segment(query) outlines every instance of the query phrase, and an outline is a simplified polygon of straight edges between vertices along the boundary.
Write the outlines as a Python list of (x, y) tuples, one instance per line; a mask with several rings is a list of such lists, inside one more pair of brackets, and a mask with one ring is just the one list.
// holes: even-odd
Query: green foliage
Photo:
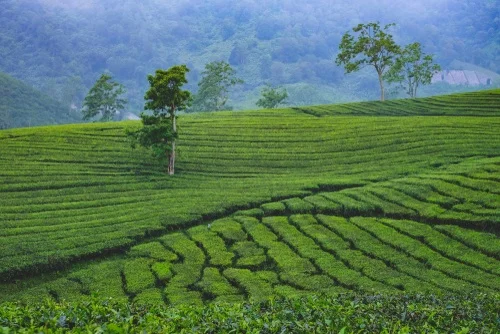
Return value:
[(126, 261), (124, 265), (124, 274), (126, 282), (126, 287), (128, 292), (131, 293), (136, 294), (148, 288), (154, 287), (155, 279), (150, 269), (152, 261), (146, 258), (136, 258), (131, 260)]
[(162, 281), (166, 281), (170, 279), (173, 275), (172, 271), (171, 270), (172, 265), (168, 262), (157, 262), (152, 265), (152, 270), (156, 275), (158, 279)]
[(134, 132), (129, 132), (128, 134), (131, 138), (132, 142), (132, 146), (134, 149), (137, 143), (146, 148), (151, 148), (153, 156), (161, 162), (166, 163), (170, 154), (173, 150), (172, 144), (177, 137), (177, 133), (173, 131), (172, 122), (170, 118), (166, 117), (160, 117), (152, 115), (143, 114), (141, 114), (141, 119), (143, 127), (141, 129)]
[(193, 240), (200, 243), (206, 251), (208, 255), (210, 264), (217, 266), (222, 266), (226, 267), (231, 265), (234, 254), (226, 251), (224, 240), (218, 236), (214, 232), (210, 232), (204, 225), (192, 228), (187, 231)]
[(203, 76), (198, 85), (198, 91), (194, 99), (192, 107), (189, 111), (218, 111), (227, 109), (226, 104), (229, 99), (229, 91), (233, 86), (244, 83), (242, 79), (237, 78), (235, 70), (226, 61), (215, 61), (205, 65), (205, 69), (202, 73)]
[[(377, 115), (394, 116), (427, 115), (442, 116), (446, 115), (451, 116), (469, 115), (480, 116), (490, 116), (495, 115), (499, 110), (494, 97), (500, 90), (490, 90), (483, 92), (472, 92), (408, 100), (404, 99), (388, 100), (383, 102), (376, 101), (318, 106), (312, 106), (296, 109), (318, 116), (336, 115), (339, 116), (356, 115), (360, 116)], [(469, 103), (473, 100), (477, 101), (474, 103)]]
[(155, 258), (154, 259), (166, 261), (174, 261), (177, 259), (177, 255), (166, 249), (158, 242), (152, 242), (150, 243), (146, 243), (140, 244), (131, 248), (128, 255), (134, 256)]
[(430, 226), (422, 226), (422, 224), (410, 221), (397, 221), (387, 220), (386, 222), (390, 225), (403, 233), (411, 236), (421, 241), (443, 255), (458, 262), (474, 267), (473, 271), (479, 273), (483, 271), (497, 275), (500, 275), (500, 262), (473, 249), (451, 238), (440, 233)]
[(265, 254), (264, 249), (260, 247), (255, 243), (251, 241), (241, 241), (234, 244), (231, 248), (232, 251), (236, 253), (239, 257), (236, 263), (236, 266), (241, 267), (248, 267), (257, 268), (266, 262), (267, 258)]
[[(463, 0), (458, 7), (442, 1), (429, 2), (417, 9), (386, 0), (382, 2), (369, 2), (337, 1), (334, 6), (323, 0), (312, 6), (305, 0), (274, 4), (263, 11), (260, 1), (232, 2), (228, 0), (204, 3), (194, 7), (185, 2), (167, 3), (108, 0), (107, 5), (66, 3), (47, 1), (26, 3), (15, 0), (3, 0), (0, 16), (0, 55), (0, 68), (5, 72), (35, 87), (51, 97), (62, 101), (68, 78), (79, 75), (85, 88), (80, 88), (75, 104), (79, 107), (85, 94), (102, 72), (107, 70), (127, 86), (130, 112), (141, 111), (143, 103), (143, 94), (147, 88), (147, 81), (143, 80), (149, 70), (164, 64), (175, 64), (180, 60), (189, 61), (191, 86), (187, 89), (195, 91), (199, 73), (207, 62), (213, 60), (228, 60), (247, 83), (242, 94), (232, 96), (233, 107), (246, 109), (254, 106), (258, 93), (251, 94), (251, 89), (269, 81), (274, 85), (286, 85), (292, 102), (302, 105), (371, 99), (376, 98), (376, 80), (371, 80), (369, 73), (342, 78), (342, 70), (331, 62), (343, 34), (355, 22), (366, 22), (367, 18), (384, 22), (397, 22), (399, 38), (425, 42), (426, 49), (433, 51), (445, 69), (461, 69), (451, 64), (457, 58), (500, 74), (500, 54), (497, 43), (500, 33), (495, 23), (496, 3), (491, 1)], [(442, 89), (441, 93), (465, 89), (458, 86), (444, 85), (430, 85), (420, 93), (433, 94)], [(303, 89), (291, 92), (298, 83)], [(306, 92), (299, 98), (295, 97), (301, 92)], [(42, 124), (52, 124), (52, 119)], [(138, 17), (150, 18), (141, 21)]]
[(165, 117), (167, 114), (172, 118), (177, 112), (185, 110), (189, 105), (191, 99), (191, 95), (187, 90), (182, 90), (182, 86), (188, 83), (185, 75), (189, 72), (189, 70), (186, 65), (176, 65), (167, 70), (156, 69), (155, 75), (148, 75), (147, 79), (150, 85), (149, 89), (146, 93), (144, 97), (146, 101), (144, 109), (152, 111), (155, 116), (161, 116)]
[[(93, 266), (72, 272), (68, 275), (68, 279), (74, 282), (79, 282), (81, 285), (81, 290), (87, 293), (91, 292), (96, 295), (106, 298), (112, 298), (116, 300), (126, 300), (128, 299), (123, 288), (123, 285), (121, 273), (123, 269), (123, 261), (117, 261), (107, 260), (93, 265)], [(60, 288), (67, 291), (67, 286)]]
[[(498, 91), (486, 92), (416, 100), (310, 107), (319, 117), (297, 110), (263, 110), (240, 113), (226, 112), (185, 116), (179, 144), (182, 148), (179, 178), (168, 178), (152, 161), (145, 150), (130, 151), (123, 133), (126, 128), (137, 128), (137, 123), (87, 124), (0, 131), (0, 162), (0, 254), (0, 300), (85, 299), (93, 293), (131, 301), (153, 288), (159, 289), (166, 303), (200, 303), (220, 299), (195, 285), (203, 279), (204, 268), (216, 266), (221, 274), (228, 269), (246, 269), (266, 283), (271, 294), (297, 295), (315, 289), (330, 293), (348, 290), (399, 293), (407, 291), (456, 292), (496, 292), (499, 278), (493, 272), (497, 259), (492, 252), (497, 248), (498, 198)], [(389, 226), (381, 217), (408, 222), (415, 230)], [(460, 230), (452, 235), (436, 231), (441, 224), (454, 225)], [(428, 109), (434, 115), (441, 113), (448, 116), (419, 117), (401, 116), (426, 114)], [(289, 215), (294, 212), (327, 216), (319, 222), (311, 215)], [(233, 213), (245, 207), (254, 217)], [(237, 281), (226, 277), (233, 288), (244, 289)], [(133, 261), (145, 257), (150, 267)], [(473, 238), (464, 237), (470, 232), (480, 233)], [(236, 294), (227, 300), (242, 300)], [(328, 288), (325, 278), (333, 283)]]
[(100, 121), (109, 121), (121, 110), (125, 107), (126, 100), (120, 97), (125, 93), (124, 86), (112, 80), (111, 76), (107, 74), (102, 74), (89, 91), (84, 100), (82, 111), (83, 115), (83, 120), (88, 120), (100, 115)]
[(311, 204), (305, 201), (300, 198), (290, 198), (292, 199), (284, 200), (283, 203), (285, 204), (288, 211), (294, 213), (307, 213), (311, 212), (314, 206)]
[(187, 238), (184, 234), (179, 233), (169, 234), (164, 236), (159, 239), (166, 245), (181, 255), (184, 264), (202, 265), (205, 261), (205, 257), (201, 249), (197, 247), (195, 242)]
[(385, 73), (385, 78), (388, 82), (399, 83), (405, 91), (411, 98), (415, 98), (417, 95), (417, 89), (422, 85), (430, 85), (433, 75), (441, 70), (441, 67), (433, 62), (433, 55), (427, 55), (422, 53), (421, 47), (420, 43), (412, 43), (403, 48), (397, 57), (392, 67)]
[(143, 291), (136, 295), (133, 301), (134, 304), (139, 305), (145, 305), (150, 307), (156, 305), (161, 305), (163, 302), (163, 297), (160, 289), (152, 288), (151, 289), (147, 289)]
[(388, 296), (361, 294), (346, 294), (333, 297), (313, 295), (301, 298), (278, 298), (261, 302), (211, 304), (206, 306), (150, 307), (140, 302), (132, 304), (116, 303), (106, 300), (93, 300), (76, 304), (47, 302), (39, 306), (22, 306), (18, 304), (4, 304), (0, 306), (0, 328), (5, 327), (4, 332), (8, 331), (33, 333), (42, 332), (117, 332), (138, 333), (149, 332), (178, 333), (183, 331), (229, 333), (236, 329), (247, 332), (267, 332), (272, 333), (287, 332), (348, 333), (370, 332), (375, 333), (442, 332), (465, 333), (470, 332), (493, 333), (497, 330), (498, 296), (483, 294), (431, 296), (416, 294)]
[(232, 250), (237, 253), (240, 257), (246, 257), (253, 256), (264, 255), (264, 250), (255, 243), (251, 241), (242, 241), (236, 243), (232, 246)]
[(261, 208), (264, 212), (264, 214), (269, 215), (274, 215), (284, 213), (286, 209), (284, 203), (280, 202), (273, 202), (269, 203), (266, 203), (261, 205)]
[(211, 224), (210, 229), (211, 231), (216, 232), (222, 235), (226, 242), (232, 242), (246, 240), (247, 236), (245, 232), (241, 229), (241, 224), (232, 219), (222, 219), (215, 221)]
[(72, 123), (76, 123), (80, 121), (79, 115), (62, 104), (28, 85), (5, 74), (0, 72), (0, 129), (4, 129), (16, 127), (26, 127), (53, 124)]
[(494, 288), (498, 286), (497, 281), (498, 278), (492, 278), (492, 276), (484, 272), (479, 275), (470, 275), (474, 272), (479, 273), (473, 268), (468, 266), (464, 266), (445, 257), (428, 247), (422, 247), (422, 243), (418, 240), (403, 234), (395, 234), (395, 230), (383, 224), (367, 224), (363, 226), (368, 230), (373, 233), (383, 242), (402, 251), (418, 261), (426, 264), (430, 267), (443, 273), (449, 277), (454, 278), (468, 282), (476, 286), (475, 289), (481, 289), (481, 287), (487, 287)]
[(224, 270), (223, 274), (230, 280), (235, 282), (244, 289), (248, 296), (250, 300), (257, 301), (262, 301), (266, 300), (273, 294), (272, 285), (266, 280), (260, 277), (255, 273), (247, 269), (240, 269), (231, 268)]
[(255, 209), (241, 210), (235, 212), (234, 216), (249, 216), (258, 217), (262, 217), (264, 213), (262, 209), (258, 208), (253, 208)]
[(342, 212), (342, 208), (341, 204), (332, 201), (328, 199), (321, 195), (313, 195), (304, 198), (304, 201), (313, 205), (316, 210), (319, 210), (325, 212)]
[(383, 76), (390, 68), (394, 63), (396, 57), (400, 52), (400, 48), (394, 41), (392, 35), (388, 33), (389, 28), (396, 24), (389, 24), (381, 27), (379, 23), (372, 22), (365, 24), (359, 24), (352, 29), (358, 36), (350, 35), (348, 32), (343, 35), (342, 40), (339, 46), (340, 51), (336, 59), (336, 64), (340, 66), (344, 66), (346, 73), (355, 72), (366, 66), (372, 66), (377, 71), (381, 92), (381, 100), (384, 101), (385, 97), (384, 93)]
[(222, 276), (217, 268), (209, 267), (204, 269), (202, 278), (196, 285), (204, 291), (216, 297), (227, 295), (235, 296), (239, 294), (239, 290), (237, 289), (228, 282), (227, 279)]
[(439, 225), (434, 227), (441, 232), (454, 238), (468, 245), (473, 248), (478, 249), (487, 254), (497, 259), (500, 259), (500, 245), (497, 241), (497, 237), (492, 234), (482, 233), (470, 230), (466, 230), (456, 226), (452, 225)]
[(186, 65), (176, 65), (167, 70), (156, 70), (155, 75), (148, 75), (148, 80), (150, 84), (149, 90), (145, 93), (145, 110), (150, 110), (154, 113), (150, 115), (142, 113), (141, 116), (143, 127), (137, 131), (128, 133), (132, 140), (132, 147), (137, 143), (146, 148), (151, 148), (154, 156), (161, 161), (168, 161), (168, 166), (167, 170), (169, 175), (174, 174), (175, 169), (175, 141), (178, 135), (176, 124), (176, 113), (187, 108), (191, 100), (191, 95), (189, 91), (181, 89), (183, 85), (187, 83), (186, 75), (189, 70)]
[(284, 88), (275, 88), (267, 84), (261, 91), (261, 97), (256, 103), (257, 107), (272, 109), (277, 107), (282, 104), (287, 104), (286, 100), (288, 97), (288, 91)]

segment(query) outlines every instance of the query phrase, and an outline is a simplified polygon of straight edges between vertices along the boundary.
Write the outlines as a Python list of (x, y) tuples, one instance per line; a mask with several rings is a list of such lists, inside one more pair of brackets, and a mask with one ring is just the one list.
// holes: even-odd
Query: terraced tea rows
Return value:
[(171, 233), (133, 247), (123, 256), (74, 270), (62, 277), (21, 289), (15, 285), (4, 285), (9, 299), (25, 301), (51, 298), (75, 301), (87, 299), (94, 294), (142, 303), (199, 304), (210, 301), (241, 302), (248, 298), (259, 301), (265, 300), (274, 295), (289, 297), (318, 293), (333, 295), (351, 290), (368, 293), (398, 293), (475, 292), (498, 293), (500, 289), (500, 263), (498, 255), (464, 243), (456, 236), (475, 235), (476, 240), (491, 240), (490, 248), (499, 247), (500, 241), (493, 235), (448, 225), (433, 226), (413, 221), (381, 218), (354, 217), (350, 219), (324, 214), (299, 214), (257, 217), (247, 216), (240, 212), (233, 216), (217, 220), (179, 232)]
[[(131, 151), (124, 132), (138, 123), (89, 124), (0, 131), (0, 280), (0, 300), (49, 296), (61, 299), (85, 298), (94, 292), (127, 300), (201, 303), (210, 300), (238, 301), (250, 296), (260, 300), (272, 294), (299, 295), (313, 290), (330, 294), (348, 290), (367, 291), (498, 291), (500, 176), (500, 90), (419, 100), (360, 104), (358, 109), (353, 105), (311, 107), (317, 117), (308, 109), (189, 115), (180, 118), (179, 160), (175, 177), (165, 176), (146, 150)], [(392, 117), (382, 115), (422, 114), (426, 113), (468, 116)], [(377, 117), (347, 116), (366, 110)], [(13, 281), (39, 273), (47, 273), (30, 280)]]
[[(461, 94), (406, 100), (374, 101), (358, 103), (351, 103), (339, 105), (327, 105), (296, 108), (296, 110), (302, 111), (316, 116), (335, 115), (361, 115), (366, 116), (383, 115), (406, 116), (424, 115), (471, 116), (493, 116), (498, 110), (497, 91), (483, 92), (472, 92)], [(474, 101), (473, 105), (470, 101)]]

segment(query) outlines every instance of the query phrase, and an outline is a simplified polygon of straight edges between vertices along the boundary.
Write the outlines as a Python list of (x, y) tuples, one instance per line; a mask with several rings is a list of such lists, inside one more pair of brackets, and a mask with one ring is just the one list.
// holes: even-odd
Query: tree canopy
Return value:
[(288, 91), (284, 88), (275, 88), (270, 85), (266, 85), (261, 92), (261, 98), (257, 101), (256, 105), (263, 108), (268, 108), (270, 109), (278, 107), (281, 104), (285, 104), (288, 97)]
[(397, 55), (400, 51), (400, 47), (395, 42), (392, 35), (388, 33), (389, 28), (395, 24), (388, 24), (382, 27), (377, 21), (365, 24), (359, 24), (352, 29), (355, 35), (351, 35), (347, 31), (343, 36), (339, 47), (340, 51), (336, 59), (336, 64), (340, 66), (344, 66), (346, 73), (358, 71), (362, 68), (368, 66), (372, 66), (376, 70), (379, 81), (381, 98), (382, 102), (385, 98), (383, 77), (386, 72), (393, 64)]
[(433, 55), (425, 54), (422, 52), (420, 43), (416, 42), (408, 45), (402, 50), (400, 55), (396, 59), (395, 63), (386, 74), (386, 81), (399, 84), (411, 98), (417, 97), (417, 89), (422, 85), (430, 84), (433, 75), (441, 70), (441, 67), (433, 62)]
[(108, 121), (121, 110), (125, 107), (126, 100), (120, 97), (125, 93), (124, 86), (112, 80), (112, 77), (108, 74), (102, 74), (88, 93), (84, 100), (82, 111), (83, 117), (84, 120), (88, 120), (100, 115), (101, 116), (100, 121)]
[(191, 92), (181, 89), (187, 82), (186, 75), (189, 71), (186, 65), (176, 65), (167, 70), (156, 70), (155, 75), (148, 75), (148, 79), (150, 87), (145, 96), (146, 103), (144, 109), (152, 111), (152, 116), (142, 113), (141, 116), (143, 127), (137, 131), (129, 134), (133, 137), (133, 147), (137, 143), (144, 147), (151, 148), (154, 156), (162, 161), (167, 161), (167, 171), (169, 175), (173, 175), (175, 171), (175, 163), (176, 149), (175, 145), (177, 136), (176, 113), (185, 109), (189, 106), (191, 99)]
[(202, 73), (202, 78), (198, 85), (199, 89), (194, 99), (192, 111), (219, 111), (229, 107), (225, 105), (229, 99), (229, 92), (230, 88), (238, 84), (242, 84), (244, 82), (240, 78), (236, 77), (236, 73), (229, 63), (222, 61), (217, 61), (206, 64), (205, 69)]

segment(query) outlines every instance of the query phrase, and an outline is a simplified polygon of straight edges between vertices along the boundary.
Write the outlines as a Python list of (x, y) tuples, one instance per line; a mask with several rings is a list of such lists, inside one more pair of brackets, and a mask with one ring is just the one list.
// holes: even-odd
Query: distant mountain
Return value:
[(75, 111), (70, 111), (70, 109), (65, 107), (59, 102), (40, 92), (20, 81), (3, 73), (0, 73), (0, 129), (18, 127), (24, 127), (42, 125), (57, 124), (79, 122), (81, 116)]
[[(283, 86), (289, 90), (290, 104), (303, 105), (377, 99), (379, 94), (376, 74), (372, 68), (348, 75), (334, 63), (343, 34), (357, 24), (378, 21), (382, 24), (394, 22), (398, 24), (390, 31), (401, 46), (418, 40), (426, 53), (432, 53), (443, 69), (460, 69), (450, 65), (455, 60), (470, 63), (494, 72), (500, 72), (500, 30), (498, 26), (500, 11), (496, 1), (458, 0), (417, 0), (404, 2), (389, 0), (246, 0), (242, 1), (220, 0), (207, 1), (193, 0), (164, 1), (157, 0), (0, 0), (0, 70), (24, 81), (68, 106), (72, 104), (80, 105), (88, 90), (103, 72), (108, 72), (127, 89), (128, 111), (137, 113), (143, 110), (143, 97), (148, 85), (147, 76), (159, 68), (166, 68), (178, 64), (185, 64), (190, 68), (187, 89), (196, 93), (203, 68), (210, 61), (227, 60), (246, 83), (231, 91), (230, 105), (236, 109), (254, 108), (265, 83)], [(421, 96), (467, 89), (461, 86), (444, 83), (420, 90)], [(473, 89), (492, 88), (482, 84)]]

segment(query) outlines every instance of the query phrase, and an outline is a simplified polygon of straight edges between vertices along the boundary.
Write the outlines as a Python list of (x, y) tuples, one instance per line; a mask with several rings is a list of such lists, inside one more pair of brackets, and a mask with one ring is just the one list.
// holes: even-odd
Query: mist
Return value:
[[(368, 69), (352, 75), (344, 75), (343, 69), (336, 66), (334, 61), (342, 35), (357, 24), (378, 21), (382, 24), (397, 23), (391, 32), (398, 43), (402, 45), (420, 41), (425, 52), (434, 54), (437, 62), (446, 70), (471, 69), (486, 71), (494, 78), (500, 70), (500, 25), (499, 7), (495, 1), (422, 0), (409, 2), (365, 0), (361, 1), (291, 0), (250, 0), (234, 2), (227, 0), (204, 1), (186, 0), (171, 2), (156, 0), (137, 1), (127, 0), (82, 1), (72, 0), (4, 0), (4, 9), (0, 15), (0, 70), (25, 81), (60, 100), (64, 99), (78, 105), (88, 89), (102, 72), (109, 72), (127, 87), (130, 111), (141, 112), (147, 75), (158, 68), (167, 68), (176, 64), (187, 64), (190, 69), (189, 89), (196, 92), (200, 74), (206, 63), (216, 60), (227, 60), (246, 83), (232, 93), (232, 105), (235, 109), (254, 108), (261, 87), (266, 83), (285, 86), (291, 93), (291, 103), (298, 105), (377, 99), (377, 85), (375, 76)], [(443, 92), (462, 90), (468, 87), (437, 86), (422, 92), (427, 95)], [(68, 82), (79, 82), (72, 97), (63, 96)]]

